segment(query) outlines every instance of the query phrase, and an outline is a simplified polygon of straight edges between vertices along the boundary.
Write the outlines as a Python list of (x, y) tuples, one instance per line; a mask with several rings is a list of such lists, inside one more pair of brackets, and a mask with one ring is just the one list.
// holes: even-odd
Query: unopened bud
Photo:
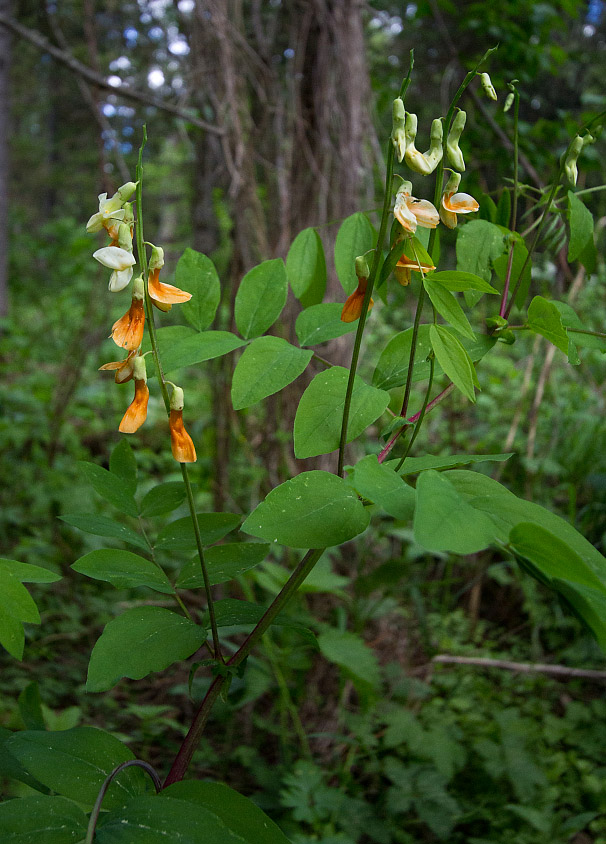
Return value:
[(143, 300), (145, 293), (145, 286), (144, 281), (141, 275), (134, 280), (133, 285), (133, 289), (132, 298), (138, 300)]
[(512, 345), (515, 343), (516, 339), (515, 333), (510, 329), (506, 329), (498, 334), (498, 340), (508, 345)]
[(118, 228), (118, 246), (128, 252), (132, 251), (132, 238), (130, 226), (129, 224), (121, 223)]
[(578, 157), (584, 145), (584, 140), (581, 136), (577, 135), (572, 142), (566, 156), (563, 167), (566, 178), (570, 186), (575, 186), (577, 181), (578, 175), (577, 163)]
[(138, 356), (134, 358), (133, 367), (133, 376), (135, 380), (143, 380), (146, 384), (147, 382), (146, 365), (144, 356)]
[(134, 221), (134, 216), (132, 203), (128, 202), (123, 205), (123, 215), (122, 219), (124, 223), (131, 225)]
[(136, 189), (138, 183), (134, 182), (127, 182), (120, 187), (114, 196), (119, 198), (120, 202), (123, 204), (129, 199)]
[(182, 388), (177, 386), (173, 385), (173, 389), (170, 401), (170, 409), (175, 411), (183, 410), (184, 406), (184, 392)]
[(405, 122), (406, 114), (403, 101), (398, 97), (393, 101), (392, 116), (392, 130), (391, 139), (394, 147), (398, 162), (403, 160), (406, 148)]
[(504, 114), (506, 112), (510, 109), (514, 102), (515, 96), (513, 92), (510, 92), (507, 96), (504, 105), (503, 110)]
[(157, 246), (153, 246), (152, 251), (150, 258), (149, 265), (149, 269), (150, 271), (164, 267), (164, 252), (162, 248)]
[(455, 193), (458, 189), (461, 180), (461, 176), (459, 172), (452, 171), (447, 183), (444, 189), (444, 194), (451, 194)]
[(368, 279), (370, 272), (369, 266), (365, 256), (358, 256), (355, 260), (355, 268), (356, 276), (360, 279)]
[(480, 74), (481, 85), (488, 98), (494, 101), (497, 101), (497, 95), (488, 73), (484, 72)]
[(449, 161), (455, 169), (461, 172), (465, 171), (465, 164), (463, 154), (459, 147), (459, 141), (466, 122), (466, 112), (462, 110), (458, 110), (453, 122), (448, 136), (447, 145), (447, 153)]
[(488, 317), (486, 320), (486, 324), (488, 328), (493, 330), (493, 333), (507, 327), (508, 321), (504, 317), (500, 316)]
[(424, 154), (415, 148), (415, 141), (417, 130), (417, 115), (407, 112), (406, 119), (406, 146), (405, 159), (407, 164), (413, 171), (423, 175), (429, 175), (434, 171), (442, 156), (442, 124), (440, 119), (435, 119), (432, 123), (430, 147)]

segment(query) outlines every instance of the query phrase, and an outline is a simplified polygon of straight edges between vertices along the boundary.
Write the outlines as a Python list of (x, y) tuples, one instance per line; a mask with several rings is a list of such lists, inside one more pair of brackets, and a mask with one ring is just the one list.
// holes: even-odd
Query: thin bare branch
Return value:
[(560, 665), (519, 663), (513, 661), (476, 657), (464, 657), (445, 655), (437, 655), (432, 659), (432, 663), (445, 664), (470, 665), (485, 668), (495, 668), (527, 674), (536, 673), (541, 673), (563, 678), (575, 678), (606, 681), (606, 671), (576, 668)]
[(77, 75), (91, 84), (103, 90), (109, 91), (116, 96), (155, 107), (162, 111), (172, 114), (210, 133), (223, 135), (225, 130), (221, 127), (209, 123), (201, 119), (191, 112), (147, 94), (124, 84), (118, 87), (109, 84), (103, 75), (98, 73), (76, 59), (68, 53), (54, 45), (44, 36), (40, 33), (24, 26), (7, 15), (0, 12), (0, 24), (36, 47), (41, 51), (49, 54), (56, 60), (67, 67)]

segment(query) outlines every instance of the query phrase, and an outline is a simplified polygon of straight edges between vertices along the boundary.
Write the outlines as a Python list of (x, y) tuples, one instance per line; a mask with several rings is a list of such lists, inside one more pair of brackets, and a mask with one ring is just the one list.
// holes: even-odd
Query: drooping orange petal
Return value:
[(191, 294), (172, 285), (163, 283), (159, 281), (159, 277), (160, 267), (149, 272), (148, 281), (148, 292), (155, 304), (159, 303), (169, 305), (185, 302), (191, 299)]
[(138, 349), (141, 344), (143, 336), (145, 318), (143, 300), (133, 298), (130, 309), (120, 319), (115, 322), (112, 328), (112, 338), (117, 345), (130, 351)]
[(436, 269), (434, 265), (426, 265), (421, 261), (417, 261), (416, 258), (411, 258), (405, 254), (403, 254), (398, 261), (396, 268), (405, 268), (411, 270), (419, 271), (419, 263), (423, 272), (424, 273), (428, 273)]
[(127, 358), (121, 361), (110, 362), (99, 367), (99, 371), (115, 371), (115, 383), (125, 383), (133, 378), (134, 358), (137, 352), (138, 351), (134, 350), (128, 353)]
[(191, 463), (197, 460), (195, 448), (192, 440), (184, 426), (182, 415), (182, 410), (174, 410), (170, 409), (169, 426), (170, 431), (172, 452), (174, 459), (181, 463)]
[(145, 421), (147, 416), (147, 408), (149, 396), (149, 391), (147, 385), (143, 379), (137, 379), (135, 382), (135, 395), (132, 402), (126, 411), (122, 419), (118, 430), (123, 433), (133, 433), (137, 431)]

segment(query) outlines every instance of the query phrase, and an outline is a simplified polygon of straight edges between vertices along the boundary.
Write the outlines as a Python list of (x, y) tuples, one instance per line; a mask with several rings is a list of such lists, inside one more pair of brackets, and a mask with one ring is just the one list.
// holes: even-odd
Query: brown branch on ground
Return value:
[(560, 665), (520, 663), (512, 661), (479, 657), (464, 657), (445, 655), (436, 655), (431, 662), (437, 664), (470, 665), (485, 668), (495, 668), (527, 674), (534, 673), (542, 673), (561, 678), (576, 678), (606, 681), (606, 671), (576, 668)]

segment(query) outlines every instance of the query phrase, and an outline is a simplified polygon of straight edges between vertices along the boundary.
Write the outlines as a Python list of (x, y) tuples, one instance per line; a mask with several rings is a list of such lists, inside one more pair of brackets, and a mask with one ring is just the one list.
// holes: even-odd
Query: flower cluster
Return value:
[[(145, 307), (146, 291), (143, 276), (139, 275), (133, 282), (131, 304), (125, 314), (112, 325), (111, 339), (128, 354), (124, 359), (103, 364), (99, 369), (114, 371), (114, 380), (118, 385), (134, 379), (135, 394), (118, 427), (121, 433), (135, 433), (146, 420), (149, 397), (145, 359), (141, 351), (145, 324)], [(122, 291), (130, 284), (136, 262), (133, 252), (133, 235), (135, 223), (132, 206), (128, 201), (137, 187), (136, 183), (127, 182), (109, 200), (106, 193), (99, 196), (99, 211), (91, 216), (86, 227), (88, 232), (93, 233), (105, 230), (110, 238), (110, 243), (94, 252), (92, 257), (112, 271), (109, 282), (109, 290), (114, 293)], [(159, 280), (160, 271), (164, 264), (163, 248), (152, 246), (147, 283), (148, 301), (164, 312), (170, 310), (173, 304), (188, 301), (192, 294)], [(173, 457), (180, 462), (194, 462), (196, 458), (195, 447), (183, 424), (182, 413), (184, 405), (183, 389), (172, 384), (173, 390), (170, 402), (169, 423)]]
[[(405, 111), (403, 100), (399, 97), (393, 102), (391, 142), (398, 162), (404, 162), (412, 171), (421, 175), (430, 175), (445, 157), (451, 166), (451, 174), (443, 189), (439, 211), (429, 200), (415, 198), (411, 181), (404, 180), (396, 195), (393, 214), (400, 227), (395, 233), (392, 242), (393, 247), (404, 240), (408, 241), (394, 269), (394, 277), (403, 286), (410, 284), (412, 271), (419, 271), (423, 275), (432, 271), (436, 268), (419, 260), (412, 245), (412, 239), (418, 227), (435, 229), (440, 222), (450, 229), (456, 228), (458, 215), (471, 213), (479, 210), (479, 203), (468, 194), (457, 191), (465, 168), (465, 160), (458, 144), (466, 122), (466, 113), (460, 109), (456, 110), (446, 139), (442, 119), (438, 118), (432, 121), (429, 150), (422, 154), (415, 146), (417, 131), (417, 115)], [(359, 287), (346, 299), (341, 316), (342, 322), (354, 322), (361, 314), (368, 282), (369, 272), (359, 272), (359, 257), (355, 262)], [(487, 73), (480, 74), (481, 85), (489, 98), (495, 100), (497, 96)], [(374, 301), (370, 299), (368, 305), (369, 311)]]

